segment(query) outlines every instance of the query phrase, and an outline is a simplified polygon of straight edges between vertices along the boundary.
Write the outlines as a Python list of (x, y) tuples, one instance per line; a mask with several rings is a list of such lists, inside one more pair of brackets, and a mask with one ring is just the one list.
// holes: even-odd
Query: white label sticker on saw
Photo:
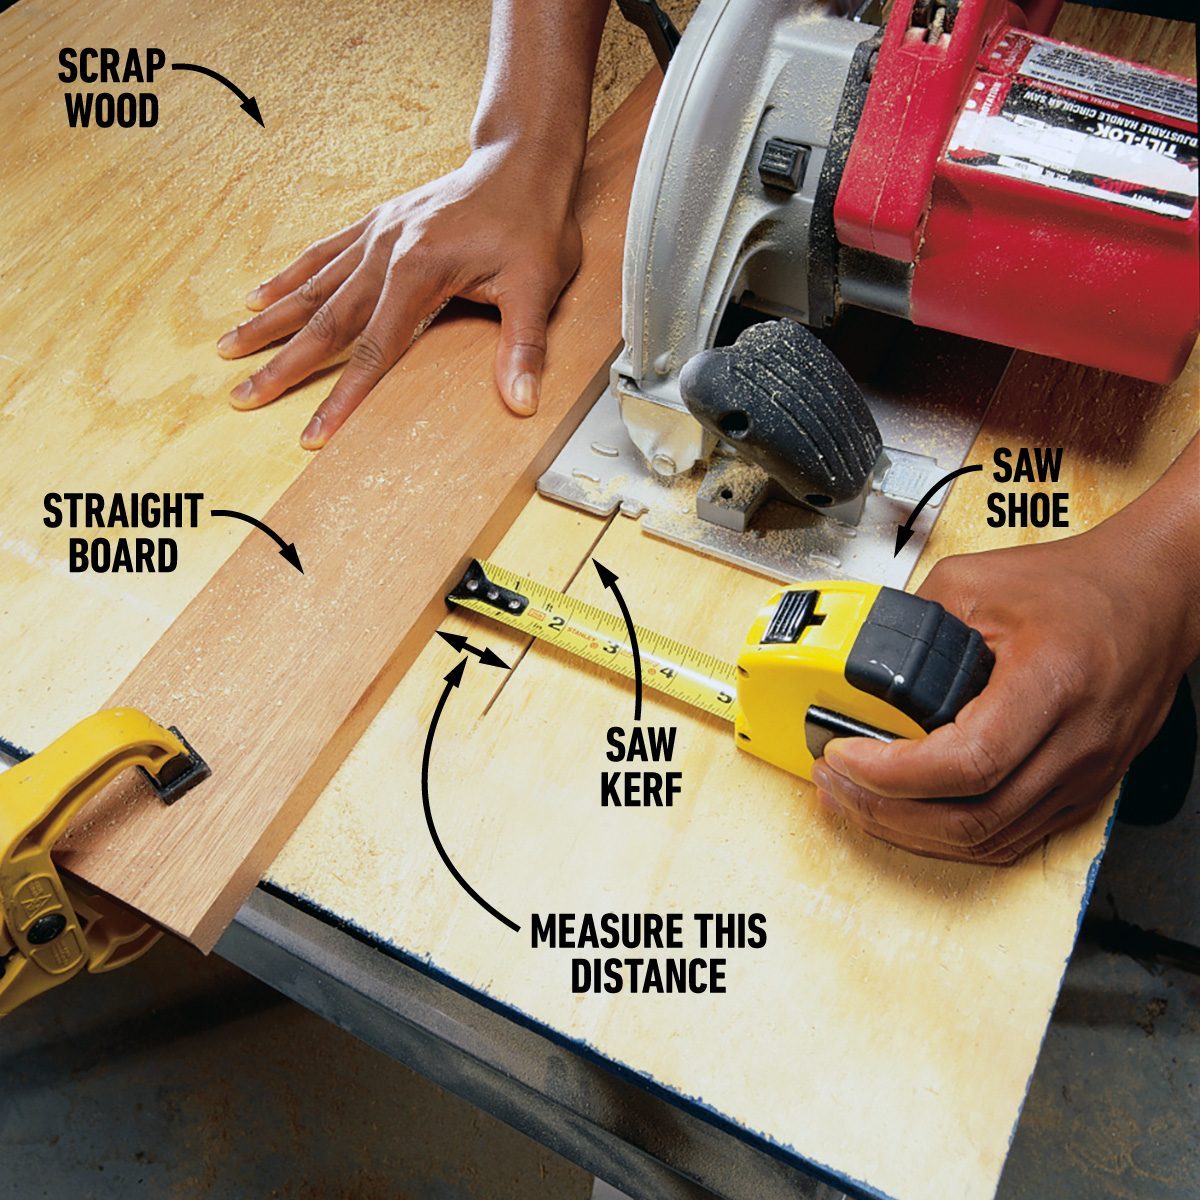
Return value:
[(1192, 82), (1009, 29), (984, 50), (977, 77), (944, 153), (947, 161), (1179, 219), (1189, 218), (1197, 202), (1196, 86)]
[(1130, 108), (1135, 108), (1159, 117), (1195, 124), (1197, 109), (1196, 86), (1183, 79), (1051, 41), (1026, 37), (1031, 44), (1019, 65), (1019, 73), (1029, 78), (1055, 84)]

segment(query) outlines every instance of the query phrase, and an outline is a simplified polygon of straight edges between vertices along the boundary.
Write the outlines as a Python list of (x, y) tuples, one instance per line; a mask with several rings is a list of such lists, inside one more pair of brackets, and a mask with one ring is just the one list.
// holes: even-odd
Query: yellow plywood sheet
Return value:
[[(446, 848), (479, 892), (526, 927), (513, 935), (459, 892), (427, 839), (418, 770), (428, 722), (455, 657), (439, 639), (425, 649), (271, 870), (271, 879), (564, 1038), (576, 1040), (762, 1137), (893, 1197), (990, 1196), (1071, 945), (1086, 880), (1103, 839), (1104, 813), (1008, 871), (929, 863), (883, 846), (816, 812), (807, 787), (735, 752), (725, 726), (647, 698), (647, 719), (678, 723), (685, 796), (674, 810), (613, 812), (596, 803), (606, 726), (630, 720), (629, 687), (459, 615), (446, 621), (519, 665), (507, 675), (473, 665), (448, 703), (432, 758), (431, 799)], [(253, 415), (228, 411), (223, 394), (240, 375), (211, 352), (247, 287), (309, 240), (394, 191), (458, 161), (482, 55), (485, 4), (462, 5), (453, 25), (416, 2), (382, 20), (375, 4), (353, 3), (195, 9), (24, 1), (0, 19), (6, 46), (0, 98), (20, 135), (0, 149), (11, 203), (0, 269), (0, 592), (6, 685), (0, 698), (0, 734), (36, 747), (101, 704), (240, 540), (241, 530), (214, 524), (190, 534), (178, 575), (115, 581), (65, 574), (59, 537), (38, 525), (44, 490), (203, 489), (214, 503), (264, 513), (305, 465), (294, 440), (322, 391), (319, 383)], [(1019, 356), (972, 457), (1016, 440), (1062, 446), (1075, 530), (1098, 521), (1149, 485), (1196, 428), (1197, 361), (1170, 391)], [(766, 588), (761, 580), (650, 541), (628, 520), (609, 525), (533, 499), (494, 556), (508, 566), (607, 605), (586, 558), (592, 552), (618, 573), (636, 619), (728, 656)], [(770, 937), (762, 951), (731, 953), (726, 996), (571, 996), (566, 955), (526, 948), (531, 910), (763, 911)], [(69, 43), (168, 44), (175, 59), (212, 63), (257, 95), (268, 124), (265, 137), (210, 80), (172, 78), (160, 130), (63, 141), (51, 54)], [(1069, 9), (1066, 36), (1189, 71), (1177, 26)], [(978, 519), (985, 482), (968, 477), (954, 491), (918, 571), (939, 557), (1001, 543)], [(404, 56), (419, 35), (420, 63)]]
[[(440, 834), (459, 869), (486, 899), (523, 926), (515, 935), (465, 898), (438, 858), (425, 830), (418, 773), (382, 776), (386, 754), (416, 762), (453, 653), (439, 641), (430, 644), (271, 870), (271, 881), (358, 926), (381, 943), (485, 993), (513, 1010), (813, 1163), (896, 1198), (992, 1196), (1074, 939), (1084, 898), (1104, 842), (1112, 798), (1087, 824), (1052, 840), (1012, 869), (979, 868), (920, 859), (878, 843), (815, 808), (810, 787), (737, 753), (725, 725), (648, 696), (646, 719), (678, 724), (685, 799), (673, 810), (601, 810), (597, 798), (609, 724), (629, 722), (631, 687), (539, 645), (527, 650), (508, 679), (473, 665), (447, 703), (433, 757), (431, 798)], [(1149, 487), (1196, 431), (1200, 353), (1169, 390), (1023, 354), (1016, 358), (969, 460), (987, 462), (998, 445), (1063, 445), (1063, 487), (1070, 491), (1071, 533), (1094, 525)], [(650, 540), (624, 517), (579, 533), (579, 517), (534, 498), (493, 557), (513, 570), (564, 586), (588, 601), (612, 607), (586, 558), (591, 553), (618, 573), (636, 620), (729, 657), (767, 587), (747, 574)], [(761, 951), (731, 953), (726, 996), (581, 996), (570, 993), (569, 953), (529, 948), (531, 912), (717, 912), (766, 913), (770, 940)], [(1062, 534), (992, 531), (983, 522), (989, 479), (970, 475), (957, 485), (917, 570), (917, 581), (941, 557)], [(1126, 43), (1162, 64), (1191, 70), (1177, 27), (1069, 9), (1066, 35), (1125, 52)], [(443, 623), (513, 659), (513, 635), (457, 613)], [(329, 846), (346, 848), (331, 871)]]

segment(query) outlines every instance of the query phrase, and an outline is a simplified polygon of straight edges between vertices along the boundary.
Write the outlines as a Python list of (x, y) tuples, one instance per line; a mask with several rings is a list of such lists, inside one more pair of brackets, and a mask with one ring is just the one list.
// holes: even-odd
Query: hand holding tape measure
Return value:
[[(733, 722), (738, 748), (808, 780), (828, 741), (836, 737), (917, 738), (949, 722), (986, 685), (995, 659), (981, 635), (935, 602), (879, 585), (854, 582), (822, 582), (788, 587), (771, 596), (751, 626), (735, 666), (672, 639), (635, 626), (645, 685)], [(447, 602), (483, 614), (629, 678), (634, 675), (633, 650), (622, 618), (489, 563), (473, 562)]]

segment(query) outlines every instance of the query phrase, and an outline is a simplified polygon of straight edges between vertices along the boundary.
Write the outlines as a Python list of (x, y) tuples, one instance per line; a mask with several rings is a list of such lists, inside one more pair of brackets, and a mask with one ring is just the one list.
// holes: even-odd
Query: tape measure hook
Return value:
[(445, 597), (449, 606), (460, 600), (475, 600), (510, 615), (517, 616), (527, 609), (530, 602), (528, 597), (514, 590), (504, 587), (488, 578), (482, 564), (477, 560), (472, 560), (460, 582)]

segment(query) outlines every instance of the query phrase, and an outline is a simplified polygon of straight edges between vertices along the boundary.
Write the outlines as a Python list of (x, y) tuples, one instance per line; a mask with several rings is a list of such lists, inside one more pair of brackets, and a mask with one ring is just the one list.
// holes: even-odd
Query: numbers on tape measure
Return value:
[[(632, 679), (635, 672), (623, 618), (484, 561), (481, 565), (489, 581), (523, 596), (529, 601), (519, 613), (495, 607), (469, 596), (454, 596), (454, 603), (480, 613), (531, 636), (550, 643), (607, 670)], [(732, 719), (736, 691), (734, 667), (664, 635), (635, 626), (642, 660), (644, 684), (724, 719)]]

